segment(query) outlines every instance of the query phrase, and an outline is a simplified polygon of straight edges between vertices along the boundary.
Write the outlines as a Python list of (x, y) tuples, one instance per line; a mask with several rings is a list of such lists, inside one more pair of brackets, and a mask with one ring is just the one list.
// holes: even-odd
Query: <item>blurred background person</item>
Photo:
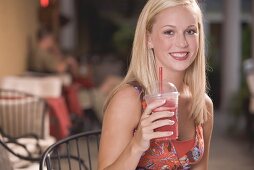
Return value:
[(91, 65), (86, 65), (87, 69), (84, 74), (81, 69), (79, 64), (76, 58), (70, 54), (64, 55), (63, 51), (60, 48), (53, 33), (50, 29), (45, 27), (41, 27), (38, 31), (37, 36), (37, 44), (29, 57), (28, 64), (28, 70), (36, 73), (49, 74), (62, 74), (67, 73), (71, 75), (73, 82), (79, 84), (80, 89), (77, 93), (78, 98), (83, 111), (91, 112), (91, 109), (95, 112), (90, 114), (96, 114), (96, 116), (101, 123), (102, 119), (102, 109), (104, 101), (108, 93), (119, 83), (121, 79), (120, 77), (111, 75), (106, 77), (100, 84), (95, 87), (93, 80), (93, 69)]
[(40, 28), (37, 34), (37, 44), (35, 48), (34, 48), (30, 57), (29, 56), (28, 66), (30, 71), (40, 72), (45, 73), (61, 73), (70, 72), (72, 76), (76, 77), (78, 75), (78, 71), (79, 67), (77, 61), (71, 56), (64, 56), (63, 52), (60, 50), (59, 46), (56, 41), (53, 33), (50, 29), (43, 27), (41, 28)]

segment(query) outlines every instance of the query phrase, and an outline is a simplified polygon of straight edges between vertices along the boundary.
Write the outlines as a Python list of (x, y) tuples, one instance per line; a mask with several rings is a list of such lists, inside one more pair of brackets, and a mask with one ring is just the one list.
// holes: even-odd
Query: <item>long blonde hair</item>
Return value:
[(206, 83), (205, 43), (204, 36), (203, 24), (202, 13), (196, 1), (194, 0), (149, 0), (143, 9), (139, 17), (138, 22), (136, 28), (132, 51), (131, 60), (128, 72), (124, 80), (120, 84), (111, 94), (108, 98), (105, 104), (104, 109), (106, 108), (110, 100), (117, 92), (122, 86), (131, 81), (136, 80), (149, 92), (149, 85), (157, 79), (155, 64), (155, 59), (154, 59), (152, 50), (148, 48), (147, 37), (147, 33), (151, 31), (154, 21), (156, 15), (162, 11), (167, 8), (176, 6), (181, 5), (186, 5), (191, 6), (196, 13), (198, 18), (199, 32), (199, 49), (196, 57), (193, 63), (189, 67), (186, 71), (184, 78), (184, 82), (189, 88), (192, 95), (192, 104), (190, 116), (194, 119), (197, 124), (204, 123), (207, 119), (207, 110), (205, 105)]

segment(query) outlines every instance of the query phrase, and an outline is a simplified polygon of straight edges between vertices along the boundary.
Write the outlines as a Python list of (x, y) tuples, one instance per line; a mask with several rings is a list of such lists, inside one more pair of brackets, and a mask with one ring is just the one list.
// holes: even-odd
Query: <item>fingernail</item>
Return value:
[(169, 115), (172, 116), (174, 115), (174, 112), (169, 112)]
[(170, 125), (176, 124), (175, 123), (175, 121), (170, 120)]
[(173, 135), (174, 134), (172, 130), (171, 132), (170, 130), (169, 135)]
[(166, 101), (166, 99), (164, 99), (160, 101), (162, 102), (160, 103), (165, 103)]

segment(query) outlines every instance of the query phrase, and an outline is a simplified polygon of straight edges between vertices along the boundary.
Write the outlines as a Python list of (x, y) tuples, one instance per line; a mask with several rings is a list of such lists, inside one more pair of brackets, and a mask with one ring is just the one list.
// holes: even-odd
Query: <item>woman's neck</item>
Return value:
[(164, 69), (163, 72), (163, 80), (169, 81), (170, 82), (174, 84), (179, 92), (182, 92), (184, 88), (184, 83), (183, 81), (185, 72), (180, 72), (169, 70)]

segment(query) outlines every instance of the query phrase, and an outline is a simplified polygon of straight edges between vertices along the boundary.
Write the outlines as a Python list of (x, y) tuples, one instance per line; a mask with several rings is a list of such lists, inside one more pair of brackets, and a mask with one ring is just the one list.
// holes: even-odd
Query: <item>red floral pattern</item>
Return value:
[[(173, 143), (178, 141), (151, 141), (151, 143), (150, 147), (142, 156), (138, 165), (138, 166), (137, 170), (155, 169), (156, 170), (187, 170), (191, 168), (191, 165), (196, 163), (202, 158), (204, 151), (203, 129), (201, 125), (197, 126), (196, 129), (195, 139), (194, 146), (189, 151), (188, 150), (184, 156), (178, 157), (177, 150)], [(182, 147), (185, 147), (184, 143), (182, 140), (183, 144)]]

